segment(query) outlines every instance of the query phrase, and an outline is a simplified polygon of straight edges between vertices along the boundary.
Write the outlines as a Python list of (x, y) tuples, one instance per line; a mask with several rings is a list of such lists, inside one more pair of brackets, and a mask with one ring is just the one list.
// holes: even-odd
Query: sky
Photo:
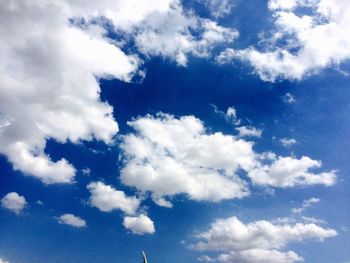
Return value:
[(0, 0), (0, 221), (0, 263), (81, 262), (142, 262), (142, 249), (146, 252), (150, 263), (174, 262), (275, 263), (309, 262), (350, 263), (349, 153), (350, 119), (350, 2), (343, 0), (147, 0), (75, 0)]

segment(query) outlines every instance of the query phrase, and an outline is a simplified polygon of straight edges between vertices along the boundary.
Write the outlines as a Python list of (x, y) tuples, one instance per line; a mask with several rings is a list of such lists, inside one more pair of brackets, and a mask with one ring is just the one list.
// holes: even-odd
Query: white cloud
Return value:
[(304, 156), (299, 159), (292, 157), (282, 157), (270, 152), (256, 153), (253, 149), (253, 143), (231, 135), (226, 135), (219, 132), (209, 134), (200, 120), (192, 116), (185, 116), (178, 118), (160, 112), (156, 117), (149, 115), (132, 120), (128, 123), (135, 131), (123, 136), (121, 147), (124, 166), (121, 171), (121, 180), (123, 184), (133, 187), (142, 192), (150, 192), (155, 203), (162, 206), (171, 207), (171, 203), (165, 199), (180, 194), (185, 194), (192, 200), (217, 202), (225, 199), (242, 198), (249, 195), (248, 183), (238, 176), (238, 171), (243, 172), (250, 178), (253, 184), (269, 187), (292, 187), (302, 185), (322, 184), (328, 186), (334, 184), (336, 178), (335, 171), (316, 173), (311, 172), (310, 169), (321, 168), (321, 162)]
[(72, 214), (63, 214), (58, 218), (58, 222), (61, 224), (64, 224), (71, 225), (71, 226), (79, 228), (86, 227), (86, 225), (87, 225), (85, 220), (79, 217)]
[(147, 216), (143, 214), (138, 215), (140, 216), (132, 217), (128, 216), (124, 217), (123, 224), (123, 225), (126, 229), (131, 230), (132, 233), (141, 235), (146, 234), (153, 234), (155, 231), (155, 229), (153, 221)]
[(317, 203), (321, 201), (320, 200), (319, 198), (314, 198), (314, 197), (307, 200), (304, 200), (301, 207), (297, 208), (293, 208), (292, 207), (291, 212), (296, 214), (300, 214), (306, 210), (308, 208), (312, 206), (312, 205)]
[(325, 172), (319, 173), (319, 174), (310, 172), (309, 169), (321, 168), (321, 162), (310, 158), (306, 156), (304, 156), (299, 159), (292, 157), (277, 157), (268, 164), (260, 164), (255, 168), (249, 172), (248, 176), (252, 179), (253, 183), (261, 185), (271, 186), (276, 187), (291, 187), (301, 185), (308, 185), (321, 184), (326, 186), (330, 186), (334, 184), (336, 179), (336, 175), (335, 171)]
[(0, 259), (0, 263), (9, 263), (9, 262), (1, 258)]
[(11, 210), (17, 214), (18, 214), (25, 208), (27, 204), (26, 199), (22, 196), (15, 192), (11, 192), (4, 196), (1, 200), (1, 205), (5, 208)]
[(229, 123), (236, 126), (241, 124), (241, 120), (237, 117), (237, 112), (235, 107), (233, 106), (228, 107), (226, 111), (227, 112), (219, 110), (217, 106), (213, 104), (209, 104), (213, 107), (215, 113), (224, 119)]
[[(140, 25), (139, 30), (135, 37), (137, 48), (143, 53), (149, 55), (158, 55), (166, 57), (176, 61), (178, 65), (187, 66), (188, 55), (192, 55), (202, 57), (209, 57), (212, 47), (221, 43), (230, 43), (240, 34), (234, 29), (226, 28), (219, 25), (215, 22), (207, 19), (203, 19), (196, 16), (191, 12), (185, 12), (179, 4), (174, 4), (169, 12), (155, 12), (146, 20)], [(190, 31), (200, 32), (196, 38)]]
[(242, 127), (237, 127), (236, 129), (239, 133), (239, 137), (256, 137), (260, 138), (262, 134), (262, 130), (254, 127), (246, 126), (240, 126)]
[(282, 138), (281, 140), (280, 138), (280, 143), (285, 147), (289, 147), (297, 143), (296, 139), (292, 138)]
[(237, 113), (235, 108), (233, 107), (228, 107), (226, 112), (226, 116), (230, 118), (236, 119), (237, 117)]
[[(108, 0), (94, 1), (43, 0), (39, 1), (0, 0), (0, 34), (3, 36), (0, 41), (0, 91), (2, 95), (0, 99), (0, 153), (5, 155), (16, 170), (38, 178), (47, 184), (56, 183), (72, 183), (77, 170), (63, 157), (53, 161), (45, 151), (47, 139), (53, 139), (61, 143), (95, 139), (110, 143), (118, 130), (118, 126), (112, 114), (113, 110), (109, 104), (100, 100), (99, 78), (115, 78), (130, 82), (135, 75), (145, 75), (138, 69), (142, 62), (137, 55), (124, 52), (123, 45), (127, 38), (135, 40), (139, 49), (147, 54), (157, 54), (169, 57), (184, 65), (188, 54), (199, 56), (207, 56), (214, 44), (230, 41), (237, 36), (237, 31), (221, 27), (212, 21), (198, 18), (192, 13), (185, 14), (178, 0), (151, 0), (146, 2), (141, 0), (117, 1)], [(124, 38), (118, 42), (108, 37), (102, 17), (107, 18), (111, 24), (111, 30), (120, 31)], [(194, 38), (192, 30), (196, 31)]]
[(233, 9), (234, 3), (236, 1), (230, 0), (199, 0), (199, 1), (204, 3), (211, 13), (212, 16), (216, 18), (220, 18), (225, 16), (231, 13), (232, 7)]
[(332, 229), (326, 229), (314, 224), (306, 224), (302, 223), (290, 224), (274, 224), (268, 221), (257, 221), (247, 224), (245, 224), (235, 217), (224, 219), (218, 219), (212, 224), (209, 230), (200, 233), (195, 236), (198, 241), (189, 247), (201, 251), (216, 251), (220, 253), (218, 260), (222, 262), (263, 263), (289, 263), (302, 261), (302, 258), (292, 251), (280, 251), (290, 243), (297, 242), (303, 242), (307, 240), (315, 240), (322, 241), (327, 238), (337, 235), (336, 231)]
[(290, 93), (286, 93), (284, 97), (283, 98), (284, 102), (291, 104), (296, 102), (296, 100), (294, 96)]
[(127, 197), (123, 191), (119, 191), (110, 186), (105, 184), (101, 182), (91, 182), (87, 187), (91, 194), (89, 202), (91, 206), (95, 207), (104, 212), (109, 212), (113, 210), (118, 209), (124, 212), (124, 213), (132, 215), (136, 213), (140, 203), (139, 199), (135, 197)]
[[(350, 40), (348, 36), (350, 33), (350, 4), (348, 1), (336, 0), (317, 0), (313, 1), (303, 0), (269, 0), (269, 8), (274, 19), (275, 30), (265, 35), (260, 43), (267, 44), (262, 48), (250, 47), (243, 50), (228, 49), (219, 56), (218, 62), (229, 62), (236, 58), (250, 62), (261, 79), (267, 81), (274, 81), (280, 78), (298, 80), (310, 74), (316, 73), (324, 68), (342, 63), (350, 58)], [(299, 6), (311, 12), (301, 14)]]
[(85, 168), (84, 168), (81, 170), (82, 174), (86, 176), (90, 176), (91, 174), (91, 169), (87, 167)]
[(221, 133), (208, 134), (200, 120), (192, 116), (185, 116), (178, 119), (171, 115), (159, 114), (156, 118), (149, 115), (129, 122), (130, 126), (135, 129), (135, 134), (129, 134), (124, 137), (121, 147), (123, 151), (125, 165), (121, 172), (121, 181), (128, 186), (133, 186), (144, 192), (150, 191), (156, 199), (161, 197), (172, 196), (183, 193), (187, 195), (190, 199), (197, 200), (219, 201), (224, 199), (241, 198), (249, 194), (246, 183), (240, 179), (235, 173), (240, 168), (248, 169), (254, 165), (254, 153), (252, 149), (252, 143), (238, 139), (233, 136), (225, 135)]

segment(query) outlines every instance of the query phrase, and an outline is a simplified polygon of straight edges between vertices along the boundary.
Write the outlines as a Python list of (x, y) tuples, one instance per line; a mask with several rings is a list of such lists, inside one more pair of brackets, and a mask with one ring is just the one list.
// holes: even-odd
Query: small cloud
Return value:
[(25, 208), (27, 204), (26, 199), (15, 192), (10, 192), (12, 193), (9, 193), (1, 199), (1, 205), (5, 208), (10, 210), (18, 214)]
[(81, 170), (82, 174), (86, 176), (90, 176), (91, 174), (91, 169), (87, 167), (88, 168), (85, 168)]
[(241, 120), (237, 118), (237, 109), (236, 111), (235, 107), (231, 106), (227, 108), (226, 112), (219, 110), (217, 106), (213, 104), (210, 105), (214, 108), (214, 112), (221, 117), (227, 122), (230, 124), (236, 125), (240, 125), (241, 121)]
[(226, 110), (226, 115), (227, 117), (236, 119), (237, 117), (237, 113), (235, 108), (233, 107), (228, 107), (227, 112)]
[(297, 143), (297, 140), (293, 138), (282, 138), (281, 140), (280, 138), (280, 143), (285, 147), (289, 147)]
[(302, 206), (298, 208), (293, 208), (292, 207), (291, 212), (295, 214), (300, 214), (306, 210), (308, 208), (312, 206), (312, 205), (317, 203), (321, 201), (320, 200), (319, 198), (314, 198), (314, 197), (307, 200), (304, 200)]
[(114, 210), (118, 209), (124, 212), (124, 213), (132, 215), (136, 213), (140, 203), (140, 201), (137, 197), (131, 196), (133, 197), (126, 196), (126, 194), (122, 191), (117, 190), (112, 187), (101, 182), (91, 182), (87, 187), (91, 194), (89, 201), (90, 205), (97, 208), (101, 211), (106, 212), (110, 212)]
[(44, 205), (44, 204), (41, 200), (37, 200), (36, 203), (39, 205)]
[(154, 203), (160, 206), (168, 208), (172, 208), (173, 207), (172, 203), (164, 198), (160, 197), (156, 197), (152, 196), (152, 201), (153, 199)]
[(256, 137), (260, 138), (262, 134), (262, 130), (251, 126), (240, 126), (242, 127), (238, 127), (235, 129), (239, 132), (238, 136), (241, 137)]
[(124, 217), (123, 224), (123, 226), (127, 229), (131, 230), (132, 233), (140, 235), (147, 234), (153, 234), (155, 231), (155, 229), (153, 221), (147, 216), (143, 214), (139, 214), (141, 215), (133, 217), (128, 216)]
[(72, 214), (63, 214), (58, 218), (58, 222), (61, 224), (71, 225), (71, 226), (79, 228), (86, 227), (87, 225), (85, 220), (79, 217)]
[(283, 101), (286, 103), (287, 103), (291, 104), (296, 102), (296, 100), (294, 96), (292, 94), (288, 93), (283, 97)]
[(218, 261), (214, 258), (210, 257), (206, 255), (201, 255), (203, 256), (199, 256), (197, 259), (198, 261), (203, 262), (216, 262)]

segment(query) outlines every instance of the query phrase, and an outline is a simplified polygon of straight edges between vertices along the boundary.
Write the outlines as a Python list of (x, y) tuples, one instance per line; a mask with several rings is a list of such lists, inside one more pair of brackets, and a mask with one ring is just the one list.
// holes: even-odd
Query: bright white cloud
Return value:
[(171, 207), (172, 205), (167, 198), (180, 194), (186, 194), (191, 200), (202, 200), (216, 202), (226, 199), (241, 198), (249, 195), (248, 183), (238, 176), (238, 171), (244, 171), (254, 184), (269, 187), (292, 187), (302, 185), (322, 184), (328, 186), (335, 183), (336, 176), (335, 171), (315, 173), (309, 170), (321, 167), (321, 162), (305, 156), (299, 159), (294, 157), (282, 157), (270, 152), (258, 153), (254, 151), (252, 142), (230, 135), (219, 133), (208, 133), (200, 120), (192, 116), (184, 116), (179, 118), (166, 114), (160, 113), (155, 117), (149, 115), (132, 120), (128, 124), (134, 129), (134, 133), (125, 135), (121, 144), (124, 166), (121, 171), (121, 180), (123, 184), (133, 187), (142, 192), (150, 192), (155, 203), (162, 206)]
[(156, 117), (147, 116), (133, 120), (128, 124), (135, 130), (135, 134), (129, 134), (124, 137), (121, 147), (123, 151), (125, 165), (121, 172), (121, 181), (128, 186), (133, 186), (144, 192), (151, 192), (154, 199), (185, 193), (190, 199), (197, 200), (219, 201), (224, 199), (241, 198), (249, 194), (246, 183), (235, 174), (238, 169), (250, 169), (254, 164), (255, 155), (252, 149), (252, 143), (221, 133), (208, 134), (200, 120), (192, 116), (185, 116), (178, 119), (171, 115), (160, 114)]
[[(0, 91), (2, 95), (0, 99), (0, 153), (5, 154), (15, 169), (21, 171), (25, 174), (35, 176), (47, 184), (56, 183), (72, 183), (76, 172), (75, 168), (65, 159), (52, 160), (45, 152), (46, 141), (51, 138), (61, 143), (95, 139), (110, 143), (118, 130), (118, 126), (112, 115), (113, 111), (111, 106), (100, 100), (99, 78), (115, 78), (130, 82), (135, 75), (145, 75), (138, 69), (142, 62), (137, 55), (123, 52), (124, 39), (134, 39), (140, 51), (150, 55), (160, 55), (169, 57), (184, 65), (188, 54), (199, 56), (207, 56), (214, 44), (230, 41), (237, 36), (237, 32), (220, 26), (212, 21), (198, 18), (193, 14), (184, 12), (178, 0), (153, 0), (145, 2), (141, 0), (119, 1), (106, 0), (96, 1), (40, 0), (42, 1), (0, 0), (0, 34), (3, 36), (0, 41)], [(109, 38), (101, 18), (107, 18), (111, 23), (112, 29), (119, 32), (126, 37), (119, 42)], [(191, 30), (197, 31), (194, 37)]]
[(79, 217), (72, 214), (64, 214), (59, 217), (58, 216), (58, 221), (60, 224), (64, 224), (71, 225), (71, 226), (79, 228), (86, 227), (87, 225), (85, 220)]
[(256, 137), (260, 138), (262, 134), (262, 130), (254, 127), (246, 126), (240, 126), (242, 127), (237, 127), (236, 129), (239, 133), (239, 137)]
[(140, 200), (135, 197), (130, 197), (126, 196), (124, 192), (117, 190), (112, 187), (101, 182), (91, 182), (87, 187), (91, 194), (89, 202), (91, 206), (95, 207), (104, 212), (109, 212), (118, 209), (124, 212), (124, 213), (132, 215), (135, 214), (140, 204)]
[[(274, 19), (276, 30), (264, 36), (260, 43), (266, 42), (265, 49), (259, 49), (252, 47), (242, 50), (228, 49), (218, 57), (218, 62), (230, 62), (236, 58), (250, 62), (259, 76), (266, 81), (274, 81), (280, 78), (296, 80), (301, 79), (307, 75), (315, 73), (324, 68), (342, 63), (350, 58), (350, 40), (348, 36), (350, 33), (350, 2), (341, 0), (270, 0), (268, 5)], [(299, 13), (298, 7), (309, 9), (308, 13)]]
[(306, 156), (304, 156), (299, 159), (292, 157), (277, 157), (272, 160), (268, 161), (268, 164), (261, 163), (255, 168), (249, 172), (249, 176), (255, 184), (277, 187), (291, 187), (301, 185), (310, 185), (319, 184), (327, 186), (330, 186), (334, 184), (336, 180), (336, 172), (334, 171), (317, 173), (313, 173), (308, 170), (322, 167), (321, 166), (321, 162), (310, 158)]
[(5, 208), (10, 210), (18, 214), (25, 208), (27, 204), (26, 199), (22, 196), (15, 192), (11, 192), (4, 196), (1, 200), (1, 205)]
[(282, 138), (281, 140), (280, 138), (280, 143), (285, 147), (289, 147), (297, 143), (297, 140), (293, 138)]
[[(143, 53), (149, 55), (158, 55), (166, 57), (176, 61), (178, 65), (186, 66), (189, 55), (204, 57), (209, 57), (212, 47), (218, 44), (231, 42), (239, 36), (238, 32), (234, 29), (225, 28), (210, 20), (200, 18), (189, 12), (185, 12), (179, 4), (173, 5), (170, 12), (155, 12), (140, 26), (139, 31), (135, 37), (137, 48)], [(191, 31), (199, 32), (198, 36), (191, 35)]]
[(312, 205), (317, 203), (321, 201), (320, 200), (319, 198), (312, 197), (314, 198), (307, 199), (309, 200), (304, 200), (301, 207), (296, 208), (292, 208), (291, 211), (291, 212), (296, 214), (300, 214), (306, 210), (308, 208), (312, 206)]
[(8, 263), (10, 262), (5, 260), (1, 258), (0, 258), (0, 263)]
[(237, 113), (235, 108), (233, 107), (228, 107), (226, 112), (226, 116), (229, 118), (236, 119), (237, 117)]
[(218, 261), (222, 262), (263, 263), (289, 263), (302, 261), (302, 258), (292, 251), (281, 251), (289, 244), (295, 242), (304, 242), (307, 240), (315, 240), (320, 241), (337, 235), (336, 231), (332, 229), (326, 229), (314, 224), (306, 224), (302, 223), (290, 224), (274, 224), (268, 221), (257, 221), (247, 224), (244, 223), (235, 217), (224, 219), (218, 219), (212, 224), (209, 230), (200, 233), (195, 236), (198, 241), (189, 247), (193, 249), (201, 251), (215, 251), (219, 252)]
[(154, 223), (153, 222), (149, 217), (143, 214), (138, 215), (140, 216), (136, 216), (134, 217), (128, 216), (124, 217), (123, 224), (124, 227), (132, 232), (132, 233), (140, 235), (147, 234), (153, 234), (155, 231)]

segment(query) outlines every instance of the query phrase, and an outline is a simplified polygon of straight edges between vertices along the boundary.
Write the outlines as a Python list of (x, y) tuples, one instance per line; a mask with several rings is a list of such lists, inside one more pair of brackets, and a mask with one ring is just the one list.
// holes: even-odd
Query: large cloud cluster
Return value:
[[(168, 57), (183, 65), (186, 65), (187, 55), (207, 56), (214, 44), (230, 41), (237, 36), (236, 31), (224, 28), (209, 20), (202, 19), (189, 12), (185, 14), (179, 1), (175, 0), (154, 0), (145, 2), (140, 0), (120, 1), (103, 0), (99, 1), (82, 1), (50, 0), (28, 1), (15, 0), (11, 1), (0, 0), (0, 54), (1, 58), (0, 67), (0, 152), (6, 156), (15, 169), (36, 177), (48, 184), (55, 183), (70, 183), (74, 181), (75, 169), (66, 159), (53, 160), (44, 152), (47, 139), (53, 139), (61, 143), (95, 139), (109, 143), (118, 130), (118, 126), (112, 115), (113, 110), (111, 106), (100, 100), (99, 78), (117, 78), (124, 81), (131, 81), (134, 75), (141, 74), (139, 67), (142, 62), (138, 56), (124, 50), (125, 41), (133, 38), (139, 51), (149, 55), (159, 55)], [(122, 32), (122, 40), (117, 40), (109, 38), (109, 30)]]
[(229, 62), (236, 58), (250, 62), (261, 79), (268, 81), (274, 81), (277, 79), (286, 79), (299, 80), (308, 75), (333, 65), (338, 65), (350, 58), (350, 38), (348, 37), (350, 33), (349, 25), (350, 21), (350, 5), (349, 1), (337, 0), (269, 0), (268, 7), (272, 14), (275, 26), (275, 30), (264, 35), (260, 43), (260, 47), (251, 47), (242, 50), (228, 49), (221, 54), (217, 59), (221, 62)]
[(216, 260), (221, 262), (264, 263), (292, 263), (304, 260), (293, 251), (279, 251), (290, 243), (295, 242), (303, 242), (311, 239), (320, 241), (338, 235), (335, 230), (321, 227), (315, 224), (307, 224), (301, 223), (291, 224), (287, 223), (283, 224), (274, 224), (268, 221), (257, 221), (247, 224), (243, 223), (236, 217), (216, 220), (207, 231), (199, 233), (195, 238), (199, 241), (189, 246), (193, 249), (201, 251), (216, 251), (221, 253)]
[(300, 158), (278, 156), (270, 152), (258, 153), (253, 149), (253, 143), (233, 135), (227, 135), (219, 132), (213, 133), (208, 132), (201, 121), (193, 116), (185, 116), (178, 118), (168, 114), (161, 113), (156, 116), (149, 115), (132, 120), (128, 124), (136, 131), (123, 137), (122, 145), (124, 166), (121, 172), (121, 181), (126, 185), (134, 187), (143, 192), (151, 192), (153, 200), (161, 206), (172, 206), (165, 198), (174, 196), (178, 194), (185, 194), (191, 199), (217, 202), (225, 199), (242, 198), (249, 195), (248, 183), (239, 176), (243, 171), (253, 184), (272, 187), (292, 187), (300, 185), (312, 185), (319, 184), (328, 186), (334, 184), (336, 176), (334, 171), (318, 173), (311, 172), (310, 169), (319, 168), (322, 163), (305, 156)]

